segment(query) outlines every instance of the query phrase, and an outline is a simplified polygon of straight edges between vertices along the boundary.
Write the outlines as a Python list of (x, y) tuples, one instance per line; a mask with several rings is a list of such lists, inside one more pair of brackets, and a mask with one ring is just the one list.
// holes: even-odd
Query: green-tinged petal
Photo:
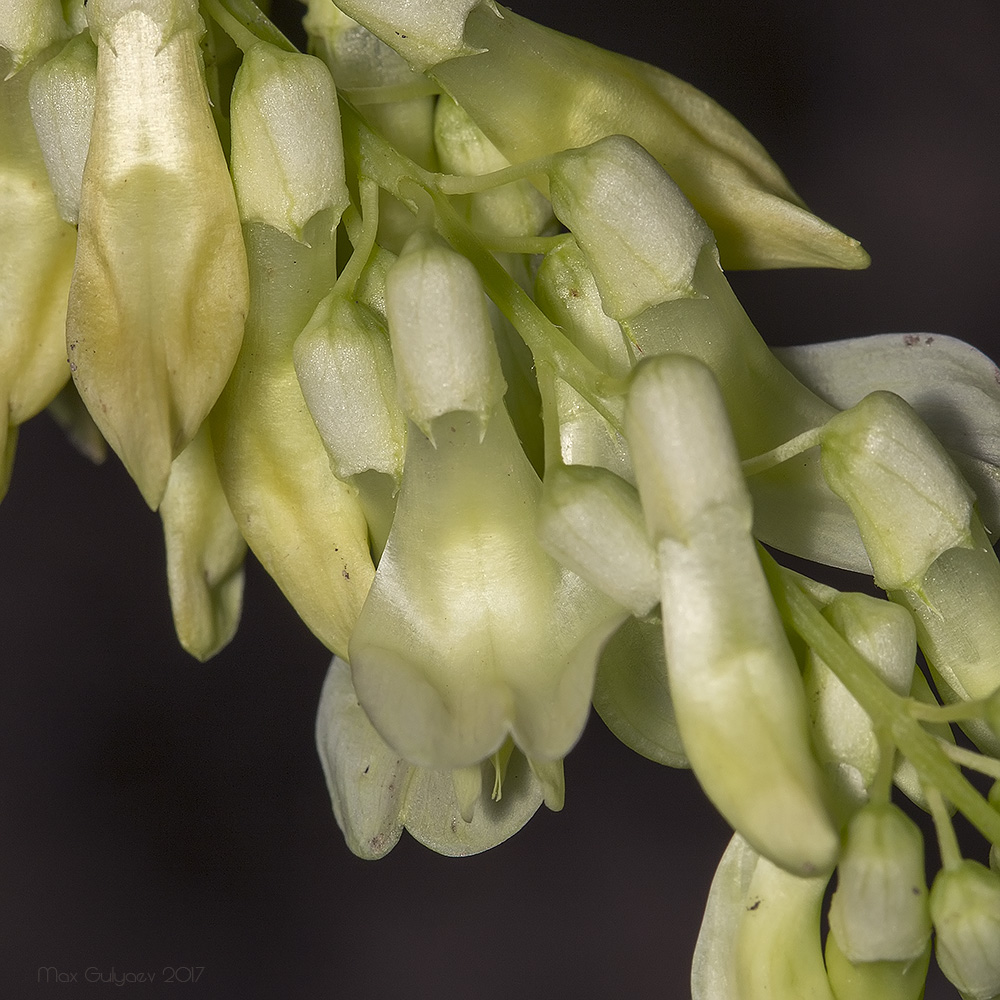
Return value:
[(695, 948), (692, 964), (692, 1000), (738, 1000), (742, 997), (740, 979), (735, 946), (747, 906), (746, 897), (756, 867), (760, 857), (739, 834), (734, 834), (720, 860), (711, 884)]
[(348, 639), (374, 574), (365, 520), (354, 491), (335, 477), (322, 441), (304, 400), (293, 365), (293, 345), (322, 296), (330, 290), (335, 277), (335, 246), (330, 215), (323, 213), (306, 228), (307, 247), (271, 227), (250, 224), (245, 228), (253, 293), (244, 342), (234, 372), (212, 415), (212, 433), (222, 484), (234, 515), (252, 550), (314, 633), (334, 652), (346, 654)]
[[(483, 5), (472, 10), (465, 25), (465, 41), (481, 54), (451, 59), (428, 71), (469, 114), (509, 160), (517, 164), (621, 134), (638, 141), (665, 167), (717, 235), (725, 267), (839, 266), (865, 267), (869, 258), (857, 243), (809, 213), (769, 156), (738, 122), (703, 94), (666, 73), (528, 21), (507, 9)], [(381, 32), (363, 13), (351, 10), (352, 15)], [(385, 42), (398, 47), (391, 34), (380, 33)]]
[[(8, 474), (13, 459), (15, 427), (47, 406), (70, 375), (64, 346), (67, 301), (76, 245), (76, 230), (60, 218), (29, 112), (29, 90), (32, 68), (16, 75), (0, 82), (0, 248), (0, 387), (0, 454)], [(0, 474), (0, 498), (5, 493), (6, 477)], [(0, 57), (0, 73), (8, 60)]]
[(497, 796), (493, 762), (489, 760), (473, 766), (481, 770), (480, 791), (469, 820), (463, 817), (456, 793), (453, 772), (413, 767), (386, 745), (369, 721), (356, 698), (348, 665), (337, 657), (332, 661), (322, 692), (317, 721), (317, 744), (337, 821), (351, 850), (360, 857), (372, 859), (384, 856), (397, 842), (404, 826), (417, 840), (439, 853), (451, 856), (471, 855), (492, 848), (517, 832), (535, 812), (543, 800), (543, 790), (523, 756), (515, 749), (504, 763)]
[[(857, 804), (865, 800), (879, 768), (881, 749), (871, 719), (825, 663), (811, 649), (807, 656), (803, 678), (810, 709), (814, 745), (833, 786), (847, 803)], [(912, 617), (898, 605), (859, 593), (839, 594), (823, 610), (824, 615), (844, 638), (865, 658), (874, 672), (899, 694), (908, 694), (912, 686), (916, 653), (916, 631)]]
[(357, 691), (374, 724), (390, 744), (416, 764), (452, 769), (477, 762), (497, 750), (509, 733), (528, 756), (548, 761), (563, 757), (577, 740), (586, 720), (597, 657), (604, 640), (626, 612), (557, 563), (535, 541), (534, 526), (541, 485), (521, 449), (504, 409), (495, 411), (482, 438), (478, 417), (465, 413), (446, 414), (431, 425), (437, 447), (411, 426), (395, 519), (374, 582), (351, 639), (350, 656)]
[(932, 951), (932, 943), (928, 940), (921, 955), (916, 960), (863, 962), (853, 963), (845, 957), (834, 935), (828, 934), (824, 955), (830, 984), (836, 1000), (922, 1000)]
[(699, 782), (724, 817), (759, 851), (788, 870), (807, 876), (832, 869), (840, 844), (825, 801), (824, 784), (810, 745), (805, 697), (798, 668), (759, 563), (751, 530), (752, 510), (719, 388), (709, 370), (694, 358), (666, 354), (641, 363), (633, 379), (626, 408), (626, 430), (650, 537), (657, 545), (661, 587), (661, 610), (670, 688), (683, 745)]
[(647, 619), (628, 618), (608, 641), (599, 660), (593, 699), (594, 707), (610, 730), (626, 745), (651, 760), (671, 767), (688, 767), (689, 763), (681, 740), (669, 687), (661, 618)]
[(351, 682), (350, 667), (336, 656), (331, 663), (322, 691), (317, 718), (316, 733), (317, 745), (336, 819), (351, 852), (365, 859), (377, 859), (389, 852), (398, 841), (403, 829), (402, 804), (413, 768), (380, 739), (359, 704)]
[(994, 362), (971, 345), (951, 337), (934, 334), (887, 334), (826, 343), (774, 349), (777, 356), (803, 383), (837, 409), (847, 409), (878, 388), (894, 392), (908, 402), (947, 449), (976, 494), (980, 514), (989, 531), (1000, 531), (1000, 374)]
[(132, 0), (90, 0), (87, 13), (99, 50), (94, 118), (81, 195), (78, 246), (67, 317), (67, 344), (77, 387), (108, 442), (120, 456), (151, 508), (159, 505), (173, 459), (196, 433), (225, 384), (240, 348), (249, 295), (246, 259), (229, 172), (209, 107), (199, 42), (204, 29), (194, 0), (164, 0), (139, 6)]
[(834, 1000), (824, 966), (820, 928), (821, 905), (828, 880), (826, 876), (803, 878), (788, 873), (762, 858), (736, 833), (725, 851), (712, 883), (696, 947), (692, 969), (692, 1000)]
[(202, 662), (208, 659), (229, 643), (236, 631), (241, 613), (244, 577), (243, 566), (246, 544), (234, 519), (219, 481), (209, 427), (207, 421), (173, 463), (165, 492), (159, 510), (163, 524), (166, 548), (168, 585), (175, 628), (182, 647)]

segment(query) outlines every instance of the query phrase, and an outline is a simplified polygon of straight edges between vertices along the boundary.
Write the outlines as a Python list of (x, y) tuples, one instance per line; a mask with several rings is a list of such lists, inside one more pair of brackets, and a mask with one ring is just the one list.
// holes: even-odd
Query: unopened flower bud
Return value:
[(614, 377), (625, 377), (635, 364), (635, 351), (619, 324), (604, 312), (597, 284), (584, 254), (576, 240), (568, 239), (545, 255), (538, 269), (535, 284), (535, 301), (547, 315), (594, 364)]
[(703, 363), (678, 353), (652, 358), (637, 369), (627, 405), (627, 434), (634, 467), (638, 477), (649, 534), (655, 543), (665, 537), (684, 543), (723, 511), (748, 533), (754, 516), (727, 415), (715, 378)]
[(400, 403), (407, 416), (427, 435), (432, 438), (431, 422), (446, 413), (462, 411), (474, 414), (483, 429), (506, 391), (480, 278), (471, 262), (433, 237), (417, 232), (408, 242), (387, 276), (386, 307)]
[(333, 472), (344, 481), (370, 469), (387, 475), (398, 484), (402, 474), (406, 426), (396, 398), (396, 384), (388, 334), (371, 309), (333, 294), (321, 303), (294, 345), (295, 368), (305, 400), (331, 458)]
[(481, 52), (465, 42), (465, 21), (470, 11), (482, 3), (498, 16), (493, 0), (436, 0), (432, 3), (408, 3), (401, 6), (394, 0), (340, 0), (337, 5), (347, 14), (364, 24), (367, 28), (402, 55), (413, 68), (422, 71), (445, 60)]
[(74, 37), (62, 50), (33, 74), (30, 89), (31, 115), (61, 216), (65, 221), (76, 224), (78, 218), (84, 168), (89, 148), (96, 90), (97, 48), (88, 33), (84, 32)]
[(581, 149), (571, 149), (554, 157), (549, 171), (552, 206), (558, 218), (573, 232), (593, 271), (605, 312), (618, 321), (630, 319), (657, 303), (695, 295), (694, 272), (702, 250), (715, 247), (711, 231), (664, 169), (634, 139), (614, 135)]
[(77, 387), (105, 437), (120, 456), (151, 507), (159, 505), (173, 461), (202, 424), (231, 373), (240, 345), (249, 304), (247, 262), (230, 176), (209, 106), (198, 41), (204, 29), (195, 0), (91, 0), (87, 9), (92, 34), (99, 46), (94, 119), (81, 192), (78, 245), (66, 326), (67, 345)]
[(284, 51), (263, 42), (247, 50), (234, 82), (232, 96), (232, 171), (241, 220), (265, 222), (301, 241), (303, 226), (318, 212), (332, 207), (334, 223), (350, 201), (345, 180), (343, 147), (336, 90), (328, 68), (317, 57)]
[(546, 474), (538, 520), (538, 536), (542, 545), (553, 557), (637, 615), (646, 615), (659, 600), (659, 578), (655, 553), (647, 537), (642, 509), (635, 488), (606, 469), (583, 466), (557, 466)]
[[(807, 658), (804, 681), (811, 710), (814, 738), (819, 758), (833, 774), (836, 787), (853, 801), (864, 800), (879, 767), (880, 749), (871, 719), (827, 665), (811, 649)], [(916, 631), (911, 614), (897, 605), (859, 593), (846, 593), (836, 596), (823, 611), (824, 616), (869, 664), (875, 673), (899, 694), (906, 695), (911, 689), (916, 653)]]
[(402, 473), (407, 424), (398, 402), (394, 369), (387, 330), (370, 308), (333, 293), (320, 303), (308, 325), (295, 341), (294, 357), (296, 372), (307, 406), (324, 442), (335, 475), (358, 491), (376, 558), (380, 557), (391, 526)]
[(69, 29), (64, 19), (63, 7), (59, 0), (6, 0), (0, 7), (0, 50), (4, 49), (11, 54), (12, 62), (9, 75), (13, 75), (44, 49), (69, 35)]
[(824, 427), (821, 452), (823, 472), (831, 488), (851, 507), (873, 567), (876, 583), (887, 591), (917, 587), (929, 567), (943, 552), (956, 547), (971, 547), (971, 522), (974, 496), (943, 447), (909, 405), (896, 394), (879, 391), (866, 396), (858, 405), (837, 415)]
[(840, 843), (827, 808), (821, 775), (811, 750), (802, 680), (757, 556), (751, 531), (752, 509), (719, 388), (702, 362), (682, 355), (663, 355), (644, 362), (636, 370), (626, 407), (626, 430), (649, 534), (657, 544), (665, 647), (672, 698), (683, 744), (697, 778), (720, 812), (755, 849), (789, 872), (808, 877), (832, 869)]
[[(513, 236), (538, 235), (552, 220), (552, 208), (548, 201), (526, 178), (467, 196), (469, 222), (476, 231)], [(441, 169), (453, 174), (482, 175), (509, 166), (509, 162), (460, 106), (445, 93), (437, 101), (434, 122), (434, 138)]]
[(936, 936), (936, 957), (942, 972), (969, 1000), (993, 1000), (1000, 992), (1000, 875), (975, 861), (963, 860), (957, 867), (941, 870), (935, 878), (930, 895), (930, 909)]
[(838, 887), (831, 900), (829, 919), (832, 932), (847, 959), (853, 962), (913, 960), (920, 956), (926, 946), (931, 927), (924, 870), (923, 838), (918, 827), (896, 806), (886, 803), (870, 803), (857, 812), (848, 825), (845, 846), (838, 865)]

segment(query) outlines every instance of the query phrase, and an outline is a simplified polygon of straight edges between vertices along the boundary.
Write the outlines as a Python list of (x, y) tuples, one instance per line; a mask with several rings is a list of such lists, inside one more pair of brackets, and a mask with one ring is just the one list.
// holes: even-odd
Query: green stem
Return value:
[(823, 428), (813, 428), (798, 435), (790, 440), (767, 452), (742, 461), (743, 474), (748, 477), (761, 473), (790, 459), (820, 444)]
[(953, 870), (961, 866), (962, 860), (962, 855), (946, 804), (939, 789), (933, 786), (924, 786), (924, 792), (933, 821), (943, 867), (947, 870)]
[(568, 234), (564, 233), (551, 236), (506, 236), (497, 234), (477, 232), (477, 236), (492, 253), (507, 253), (531, 255), (548, 253), (566, 242)]
[(439, 230), (455, 249), (474, 264), (490, 297), (516, 329), (529, 348), (537, 364), (548, 363), (560, 377), (575, 389), (620, 433), (624, 433), (621, 409), (616, 403), (624, 397), (625, 384), (600, 370), (551, 322), (528, 295), (489, 252), (476, 235), (460, 218), (442, 193), (432, 190)]
[(626, 386), (622, 380), (610, 377), (591, 362), (546, 316), (489, 251), (480, 239), (459, 216), (437, 185), (438, 176), (425, 170), (402, 154), (370, 127), (355, 107), (342, 98), (341, 107), (345, 147), (357, 147), (360, 164), (359, 174), (371, 178), (416, 212), (432, 204), (437, 231), (475, 266), (489, 296), (518, 332), (532, 353), (536, 364), (547, 363), (604, 417), (615, 430), (622, 434), (622, 402)]
[(202, 0), (202, 6), (243, 52), (261, 42), (269, 43), (289, 52), (295, 53), (299, 51), (251, 0)]
[(546, 474), (551, 470), (563, 464), (558, 416), (558, 407), (555, 388), (555, 374), (549, 364), (542, 362), (536, 365), (536, 377), (542, 404), (544, 452), (544, 467)]
[(441, 93), (441, 87), (427, 78), (403, 84), (343, 89), (339, 92), (355, 106), (376, 105), (402, 102), (428, 96), (434, 96)]
[(912, 700), (908, 707), (911, 716), (921, 721), (936, 723), (949, 723), (986, 718), (986, 706), (983, 700), (962, 701), (947, 705), (933, 704)]
[(939, 744), (946, 755), (959, 765), (986, 775), (996, 780), (1000, 780), (1000, 760), (993, 758), (951, 743), (946, 740), (938, 739)]
[(354, 251), (341, 273), (332, 293), (353, 296), (356, 284), (373, 251), (378, 225), (378, 185), (369, 178), (361, 178), (359, 182), (361, 206), (362, 223), (359, 231), (349, 235), (354, 246)]
[(436, 179), (436, 187), (443, 193), (449, 195), (463, 195), (483, 192), (539, 174), (547, 174), (551, 157), (544, 157), (481, 174), (467, 175), (437, 174)]
[(875, 803), (888, 804), (891, 800), (896, 750), (890, 734), (881, 730), (877, 735), (877, 739), (879, 750), (879, 762), (877, 771), (869, 791), (870, 800)]
[(1000, 846), (1000, 814), (989, 805), (948, 757), (935, 738), (910, 714), (908, 700), (892, 691), (872, 670), (866, 661), (828, 622), (797, 583), (794, 574), (781, 567), (763, 548), (759, 548), (760, 558), (777, 605), (784, 619), (830, 668), (872, 719), (877, 729), (889, 733), (894, 744), (914, 765), (924, 786), (938, 788), (991, 843)]

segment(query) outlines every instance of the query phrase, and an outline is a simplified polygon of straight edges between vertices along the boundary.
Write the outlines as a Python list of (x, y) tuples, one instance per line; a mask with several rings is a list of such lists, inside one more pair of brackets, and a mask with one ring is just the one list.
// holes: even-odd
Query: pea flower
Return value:
[[(967, 767), (995, 776), (1000, 749), (1000, 568), (988, 534), (1000, 528), (1000, 378), (992, 361), (948, 337), (894, 335), (771, 352), (735, 297), (724, 267), (866, 266), (861, 245), (811, 214), (758, 142), (711, 100), (669, 74), (538, 26), (490, 0), (310, 0), (305, 22), (311, 55), (301, 54), (249, 0), (90, 0), (89, 5), (10, 0), (0, 30), (0, 235), (7, 254), (0, 269), (0, 487), (7, 486), (18, 425), (46, 406), (95, 457), (107, 439), (163, 521), (172, 612), (181, 644), (201, 660), (221, 649), (238, 626), (247, 546), (332, 654), (315, 731), (335, 817), (352, 852), (370, 859), (387, 854), (404, 831), (448, 856), (487, 850), (518, 831), (543, 802), (557, 811), (567, 796), (563, 766), (592, 707), (627, 746), (664, 765), (687, 768), (736, 831), (714, 878), (694, 957), (695, 1000), (917, 998), (924, 985), (934, 924), (939, 965), (968, 997), (996, 995), (995, 874), (960, 857), (950, 819), (955, 809), (1000, 850), (1000, 812), (961, 773)], [(927, 898), (919, 834), (890, 799), (893, 782), (932, 817), (944, 866)], [(787, 554), (870, 575), (889, 600), (844, 591), (783, 566)], [(839, 870), (825, 944), (819, 916), (833, 867)], [(979, 752), (955, 743), (954, 724), (970, 734)]]
[(232, 184), (209, 108), (198, 43), (204, 27), (194, 0), (143, 3), (138, 0), (94, 0), (87, 8), (88, 24), (99, 49), (94, 115), (80, 201), (79, 238), (69, 299), (66, 337), (75, 383), (100, 429), (130, 471), (148, 504), (156, 509), (166, 488), (171, 462), (196, 433), (229, 377), (241, 342), (248, 305), (247, 266)]
[(501, 402), (504, 386), (478, 277), (469, 263), (449, 249), (416, 234), (388, 275), (386, 305), (401, 405), (410, 422), (396, 515), (373, 583), (352, 634), (349, 651), (353, 680), (361, 703), (376, 728), (401, 755), (418, 766), (441, 770), (472, 766), (497, 751), (509, 734), (531, 761), (558, 762), (574, 744), (585, 722), (598, 650), (625, 613), (546, 554), (534, 539), (534, 519), (541, 487), (518, 442)]
[[(0, 402), (0, 498), (6, 493), (14, 457), (18, 426), (49, 404), (68, 377), (64, 348), (67, 300), (76, 244), (76, 232), (60, 216), (30, 112), (31, 69), (26, 69), (0, 82), (0, 192), (0, 243), (4, 248), (0, 276)], [(0, 69), (8, 61), (0, 57)]]

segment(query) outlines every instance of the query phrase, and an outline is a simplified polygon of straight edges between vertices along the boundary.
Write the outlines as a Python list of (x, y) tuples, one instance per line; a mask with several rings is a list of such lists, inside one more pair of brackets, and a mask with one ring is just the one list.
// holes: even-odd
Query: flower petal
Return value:
[(1000, 530), (1000, 370), (987, 356), (969, 344), (952, 337), (928, 334), (886, 334), (833, 342), (774, 349), (777, 356), (809, 389), (838, 409), (850, 408), (874, 390), (889, 390), (906, 399), (946, 447), (976, 493), (980, 514), (990, 531)]

